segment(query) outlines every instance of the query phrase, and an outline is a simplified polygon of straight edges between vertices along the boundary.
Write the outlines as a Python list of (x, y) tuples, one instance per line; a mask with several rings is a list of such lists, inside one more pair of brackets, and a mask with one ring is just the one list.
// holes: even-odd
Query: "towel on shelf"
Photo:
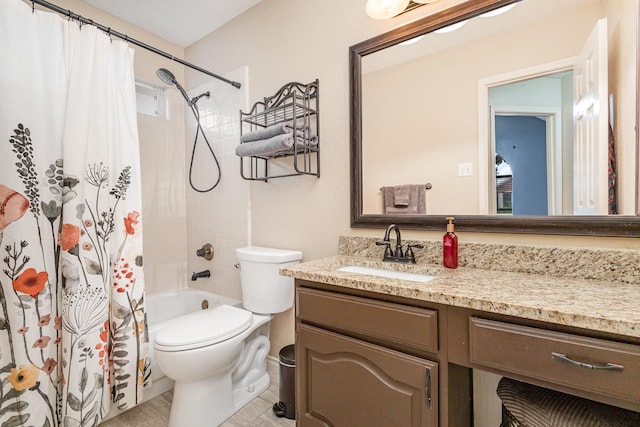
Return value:
[(293, 152), (293, 148), (294, 143), (298, 146), (302, 147), (307, 146), (314, 146), (318, 144), (318, 140), (317, 136), (312, 136), (305, 138), (299, 136), (295, 136), (291, 133), (286, 133), (273, 136), (271, 138), (259, 140), (246, 143), (242, 143), (236, 147), (236, 155), (240, 157), (253, 156), (271, 156)]
[(411, 186), (409, 185), (399, 185), (393, 187), (393, 205), (396, 207), (408, 207), (410, 202)]
[(284, 123), (280, 123), (256, 130), (240, 136), (240, 139), (243, 143), (268, 139), (279, 135), (288, 134), (292, 134), (295, 128), (297, 135), (303, 137), (306, 130), (308, 134), (308, 127), (301, 126), (297, 126), (292, 122), (286, 122)]
[[(381, 188), (383, 199), (383, 214), (396, 214), (419, 215), (426, 214), (426, 190), (423, 184), (414, 185), (388, 186)], [(407, 206), (396, 205), (395, 197), (396, 189), (399, 187), (408, 187), (408, 196), (409, 200)], [(403, 195), (402, 190), (398, 194)], [(402, 196), (399, 200), (402, 201)]]

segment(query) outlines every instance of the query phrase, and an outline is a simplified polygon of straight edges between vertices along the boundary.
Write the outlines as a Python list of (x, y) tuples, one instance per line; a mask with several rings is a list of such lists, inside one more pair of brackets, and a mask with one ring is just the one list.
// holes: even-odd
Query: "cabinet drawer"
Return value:
[(297, 295), (298, 319), (307, 322), (341, 330), (352, 332), (358, 335), (382, 340), (432, 352), (438, 352), (438, 336), (437, 311), (391, 303), (303, 288), (298, 288)]
[(470, 359), (473, 363), (576, 389), (597, 393), (635, 402), (640, 401), (640, 346), (523, 326), (477, 318), (470, 318)]

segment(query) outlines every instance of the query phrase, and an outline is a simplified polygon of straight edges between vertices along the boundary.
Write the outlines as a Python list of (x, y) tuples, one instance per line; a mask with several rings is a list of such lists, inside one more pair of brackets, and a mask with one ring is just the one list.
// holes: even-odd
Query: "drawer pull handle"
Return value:
[(577, 361), (572, 359), (566, 355), (561, 353), (552, 352), (552, 358), (558, 360), (572, 364), (581, 368), (599, 370), (623, 371), (624, 366), (616, 364), (611, 363), (607, 363), (603, 365), (599, 365), (583, 362)]

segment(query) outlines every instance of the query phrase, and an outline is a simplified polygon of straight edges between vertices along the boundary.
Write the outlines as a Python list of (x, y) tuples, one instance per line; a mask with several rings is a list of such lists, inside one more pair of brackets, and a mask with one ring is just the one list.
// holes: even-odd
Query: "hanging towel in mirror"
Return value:
[(410, 202), (411, 185), (399, 185), (393, 187), (393, 203), (395, 207), (408, 207)]
[(389, 186), (381, 188), (383, 199), (383, 213), (394, 215), (398, 214), (417, 215), (421, 215), (426, 214), (426, 192), (425, 187), (422, 183), (417, 185), (408, 185), (409, 189), (409, 201), (408, 206), (395, 206), (395, 199), (394, 195), (396, 186)]

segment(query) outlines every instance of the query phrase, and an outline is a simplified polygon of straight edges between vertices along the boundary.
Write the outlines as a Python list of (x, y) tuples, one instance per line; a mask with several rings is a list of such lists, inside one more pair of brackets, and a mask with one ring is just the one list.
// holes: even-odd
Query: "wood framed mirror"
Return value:
[[(477, 0), (463, 3), (408, 24), (350, 47), (351, 171), (351, 226), (355, 228), (380, 228), (394, 223), (410, 229), (443, 230), (446, 216), (456, 216), (456, 229), (460, 231), (640, 237), (638, 166), (638, 1), (600, 0)], [(534, 75), (571, 88), (556, 109), (546, 106), (542, 109), (519, 105), (519, 115), (527, 115), (545, 123), (545, 129), (551, 129), (550, 123), (565, 123), (547, 134), (557, 134), (561, 144), (553, 147), (547, 136), (546, 155), (547, 180), (542, 202), (544, 213), (513, 209), (505, 214), (498, 206), (502, 198), (496, 183), (497, 159), (505, 157), (518, 164), (514, 152), (526, 142), (508, 143), (509, 154), (495, 142), (496, 116), (514, 116), (514, 101), (499, 102), (506, 86), (528, 86)], [(575, 140), (577, 107), (567, 104), (566, 100), (575, 101), (577, 74), (576, 58), (580, 55), (579, 44), (598, 26), (586, 21), (587, 14), (595, 22), (606, 16), (608, 26), (604, 33), (608, 45), (605, 96), (596, 107), (612, 129), (603, 139), (613, 141), (614, 171), (612, 175), (601, 155), (590, 157), (595, 169), (601, 172), (595, 186), (607, 186), (609, 178), (616, 182), (614, 202), (601, 200), (585, 215), (578, 205), (583, 201), (577, 189), (582, 172)], [(422, 214), (384, 214), (381, 199), (381, 186), (432, 183), (426, 194), (426, 212)], [(399, 44), (416, 40), (421, 36), (428, 40), (425, 57), (407, 52), (392, 54), (392, 50), (405, 48)], [(577, 11), (585, 16), (585, 23), (577, 29), (551, 28), (552, 21), (583, 22), (571, 16)], [(467, 24), (452, 39), (432, 38), (462, 22)], [(537, 22), (526, 23), (522, 19), (537, 14), (526, 7), (543, 6)], [(532, 199), (533, 190), (517, 190), (519, 198)], [(474, 37), (472, 48), (462, 44), (466, 32)], [(513, 4), (517, 5), (499, 17), (492, 13)], [(513, 170), (513, 180), (523, 180), (524, 172)], [(504, 53), (512, 62), (495, 59), (496, 52)], [(462, 82), (454, 79), (463, 74), (471, 74), (470, 80)], [(612, 10), (613, 3), (627, 5), (624, 11)], [(560, 3), (565, 8), (558, 11), (549, 10)], [(534, 40), (538, 50), (527, 44), (527, 40)], [(403, 57), (403, 69), (395, 68)], [(385, 82), (385, 87), (375, 86), (376, 82)], [(435, 82), (436, 88), (428, 87), (428, 82)], [(455, 117), (444, 115), (455, 110)], [(596, 197), (588, 193), (587, 202)]]

